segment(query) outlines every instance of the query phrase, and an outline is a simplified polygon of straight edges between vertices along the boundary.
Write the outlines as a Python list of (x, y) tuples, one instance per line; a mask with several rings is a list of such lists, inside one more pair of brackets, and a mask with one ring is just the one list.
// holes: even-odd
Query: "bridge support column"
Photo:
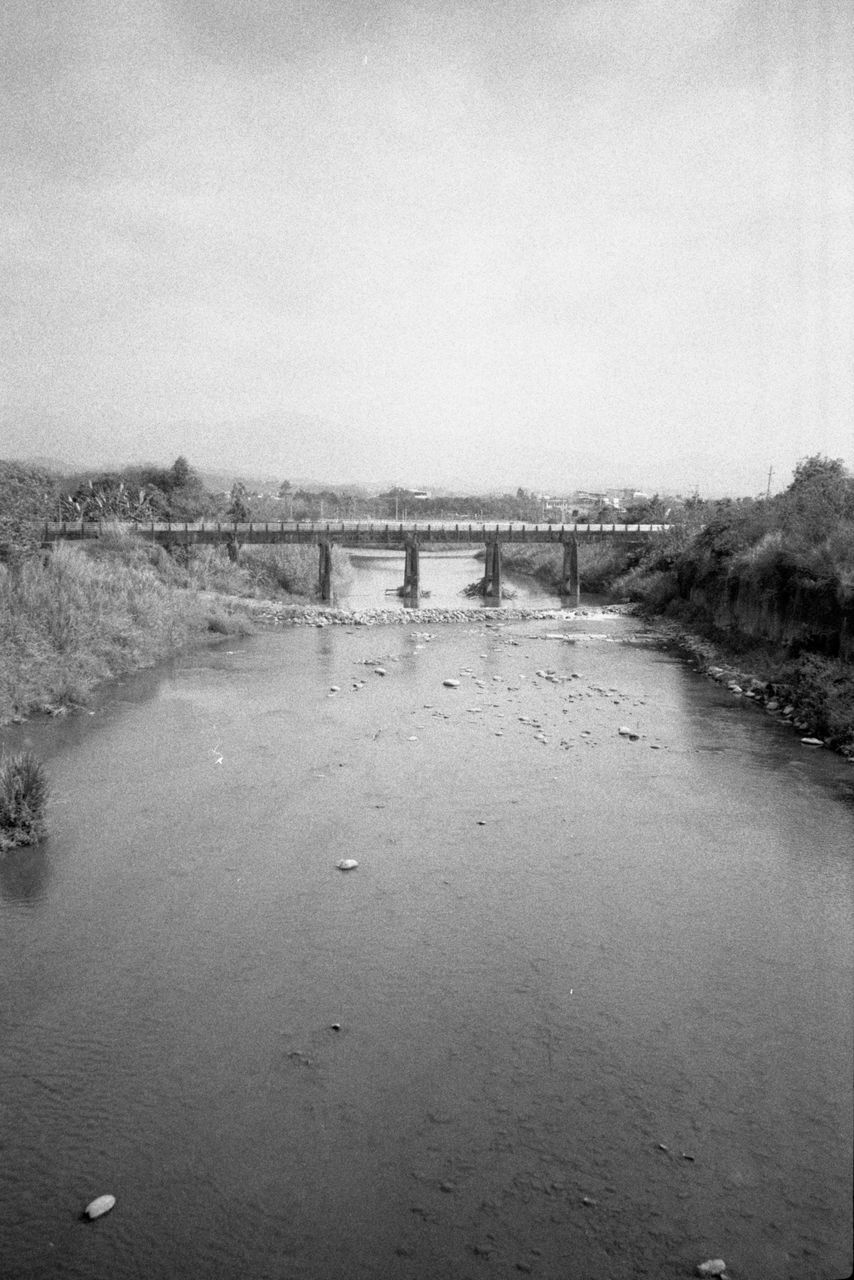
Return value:
[(419, 545), (416, 539), (407, 539), (405, 543), (405, 549), (404, 596), (408, 599), (417, 601), (420, 591), (420, 566)]
[(580, 581), (578, 563), (578, 545), (576, 537), (572, 536), (565, 540), (563, 546), (562, 595), (567, 598), (571, 607), (577, 607), (579, 603), (580, 591)]
[(318, 544), (319, 550), (319, 595), (322, 602), (329, 603), (332, 598), (332, 566), (331, 543), (325, 539), (321, 539)]
[(486, 553), (484, 591), (485, 598), (500, 602), (501, 596), (501, 564), (500, 541), (496, 537), (486, 543)]

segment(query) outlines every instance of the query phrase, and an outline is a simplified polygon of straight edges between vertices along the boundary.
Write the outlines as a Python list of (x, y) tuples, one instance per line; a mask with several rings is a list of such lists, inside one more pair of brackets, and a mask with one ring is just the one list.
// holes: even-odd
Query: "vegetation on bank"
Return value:
[[(596, 594), (608, 594), (615, 579), (637, 562), (641, 553), (637, 547), (627, 547), (612, 542), (582, 543), (578, 547), (579, 572), (584, 592)], [(554, 593), (559, 593), (562, 585), (563, 551), (561, 545), (547, 544), (503, 543), (501, 551), (502, 566), (509, 571), (534, 577)]]
[[(187, 460), (179, 457), (169, 468), (141, 467), (62, 478), (38, 467), (0, 461), (0, 719), (82, 699), (93, 683), (158, 660), (208, 635), (249, 626), (239, 600), (291, 597), (299, 604), (316, 594), (317, 558), (311, 547), (245, 547), (232, 559), (221, 548), (159, 549), (119, 530), (89, 544), (58, 546), (50, 555), (39, 550), (38, 521), (59, 516), (123, 521), (272, 518), (239, 481), (218, 494), (208, 493)], [(803, 460), (786, 492), (762, 499), (708, 502), (693, 498), (665, 512), (657, 499), (624, 514), (631, 522), (668, 519), (672, 530), (645, 548), (604, 541), (578, 547), (583, 590), (638, 601), (648, 610), (708, 635), (734, 656), (747, 645), (761, 658), (765, 678), (798, 703), (810, 731), (837, 745), (854, 742), (854, 705), (850, 661), (854, 648), (854, 482), (840, 462), (817, 456)], [(531, 574), (558, 591), (562, 572), (562, 548), (505, 543), (501, 556), (506, 569)], [(453, 499), (461, 515), (527, 519), (536, 517), (534, 496), (521, 490), (501, 498)], [(280, 515), (318, 514), (304, 506), (310, 495), (294, 494), (285, 480), (276, 499)], [(350, 565), (346, 553), (333, 549), (334, 586), (340, 590)], [(383, 495), (397, 510), (408, 490)], [(354, 501), (344, 507), (343, 514), (360, 514)], [(342, 495), (318, 495), (330, 503)]]
[(0, 754), (0, 853), (16, 846), (34, 844), (45, 834), (45, 811), (49, 790), (44, 767), (30, 751), (14, 754)]
[[(48, 552), (17, 553), (0, 564), (0, 721), (23, 717), (36, 710), (56, 711), (71, 704), (85, 703), (89, 691), (98, 683), (149, 665), (218, 634), (248, 633), (253, 629), (243, 601), (265, 597), (301, 601), (315, 593), (318, 561), (311, 548), (245, 548), (234, 563), (222, 548), (194, 548), (177, 558), (119, 527), (97, 540), (78, 544), (58, 543)], [(333, 557), (333, 577), (340, 585), (349, 562), (342, 554)]]
[(721, 654), (757, 673), (769, 689), (772, 700), (793, 705), (796, 725), (848, 754), (854, 754), (854, 675), (850, 661), (854, 650), (854, 481), (840, 461), (816, 456), (803, 460), (785, 492), (765, 499), (697, 504), (689, 520), (677, 525), (667, 538), (650, 546), (635, 564), (611, 582), (614, 595), (640, 602), (649, 613), (664, 616), (711, 639)]

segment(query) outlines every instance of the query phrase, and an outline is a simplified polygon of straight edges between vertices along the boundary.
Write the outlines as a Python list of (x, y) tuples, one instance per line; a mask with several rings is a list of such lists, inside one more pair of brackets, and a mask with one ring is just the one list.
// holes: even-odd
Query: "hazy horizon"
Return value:
[(0, 305), (6, 336), (0, 360), (0, 457), (55, 456), (82, 468), (187, 458), (197, 469), (366, 484), (498, 490), (619, 487), (745, 495), (785, 487), (798, 460), (815, 453), (854, 458), (854, 244), (854, 16), (843, 0), (717, 0), (421, 0), (320, 0), (308, 7), (215, 0), (86, 0), (38, 6), (10, 0), (4, 15), (0, 207), (6, 284)]

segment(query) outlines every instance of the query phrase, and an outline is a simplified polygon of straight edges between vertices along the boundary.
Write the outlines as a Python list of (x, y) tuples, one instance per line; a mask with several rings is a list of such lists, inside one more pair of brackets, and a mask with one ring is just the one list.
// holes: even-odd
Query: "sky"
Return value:
[(301, 480), (516, 490), (629, 485), (654, 489), (750, 494), (784, 487), (799, 459), (818, 452), (854, 464), (854, 12), (847, 0), (108, 0), (6, 0), (0, 20), (0, 326), (0, 457), (51, 457), (90, 467), (188, 457), (194, 466)]

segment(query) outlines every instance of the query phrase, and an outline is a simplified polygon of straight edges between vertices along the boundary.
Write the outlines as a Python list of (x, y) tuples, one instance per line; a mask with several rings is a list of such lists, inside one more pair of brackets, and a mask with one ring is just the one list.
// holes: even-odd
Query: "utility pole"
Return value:
[(773, 473), (773, 465), (769, 469), (767, 485), (766, 494), (766, 498), (770, 498), (771, 490), (771, 484)]

